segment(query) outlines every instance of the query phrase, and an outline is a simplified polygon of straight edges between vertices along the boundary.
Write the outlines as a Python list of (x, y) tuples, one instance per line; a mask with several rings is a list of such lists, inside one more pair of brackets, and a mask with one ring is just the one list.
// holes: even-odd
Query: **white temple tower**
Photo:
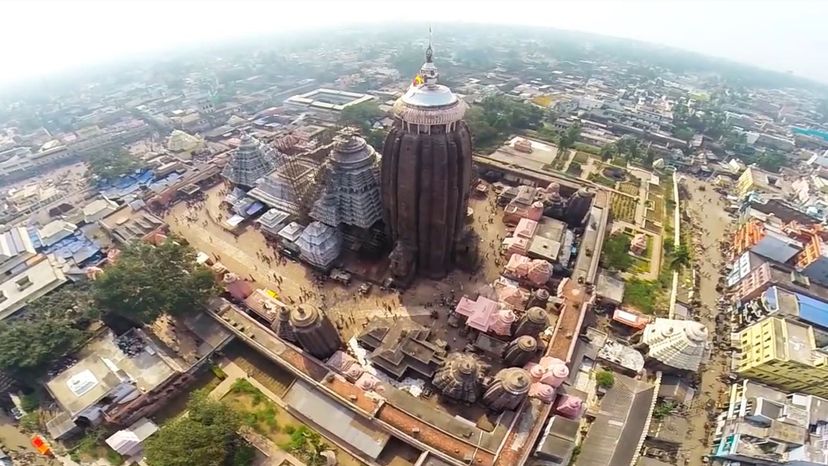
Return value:
[(682, 370), (697, 371), (705, 356), (709, 346), (709, 338), (708, 329), (699, 322), (687, 320), (679, 320), (658, 318), (652, 323), (647, 325), (643, 331), (642, 342), (649, 347), (648, 356), (666, 365)]

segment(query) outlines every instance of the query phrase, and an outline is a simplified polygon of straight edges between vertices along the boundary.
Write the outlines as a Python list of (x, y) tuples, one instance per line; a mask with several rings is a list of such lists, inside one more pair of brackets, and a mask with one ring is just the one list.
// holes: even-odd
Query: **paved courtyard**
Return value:
[[(360, 331), (368, 319), (376, 317), (409, 317), (434, 329), (437, 335), (451, 342), (452, 337), (446, 334), (446, 308), (441, 305), (441, 297), (458, 299), (465, 293), (472, 295), (498, 277), (503, 262), (497, 253), (501, 239), (506, 236), (505, 227), (500, 220), (502, 209), (496, 206), (494, 193), (489, 193), (488, 197), (471, 199), (470, 206), (474, 211), (473, 226), (480, 236), (481, 262), (477, 272), (471, 274), (457, 270), (441, 281), (418, 279), (413, 286), (403, 292), (392, 290), (383, 291), (376, 287), (366, 296), (358, 294), (359, 283), (355, 281), (348, 286), (329, 280), (318, 284), (311, 269), (302, 263), (280, 258), (274, 248), (259, 230), (250, 225), (237, 234), (227, 231), (220, 223), (230, 215), (221, 204), (227, 189), (223, 184), (207, 190), (204, 203), (190, 206), (183, 202), (171, 207), (165, 218), (173, 232), (182, 236), (197, 250), (209, 254), (222, 263), (231, 271), (247, 279), (252, 279), (256, 286), (277, 291), (283, 301), (306, 302), (322, 307), (341, 328), (346, 338)], [(431, 317), (432, 309), (438, 311), (437, 323)]]

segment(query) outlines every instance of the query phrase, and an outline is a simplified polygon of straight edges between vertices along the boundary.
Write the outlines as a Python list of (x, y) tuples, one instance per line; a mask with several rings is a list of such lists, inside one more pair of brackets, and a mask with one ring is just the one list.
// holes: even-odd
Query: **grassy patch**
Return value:
[(573, 160), (569, 165), (567, 168), (566, 173), (572, 175), (579, 178), (582, 172), (582, 165), (579, 163)]
[(205, 369), (198, 373), (195, 380), (188, 385), (188, 390), (181, 391), (174, 396), (152, 417), (155, 422), (160, 425), (167, 421), (179, 416), (186, 411), (186, 405), (192, 391), (203, 390), (209, 392), (213, 389), (220, 383), (220, 379), (215, 375), (214, 371)]
[(616, 233), (606, 238), (602, 250), (601, 262), (604, 267), (611, 270), (620, 271), (627, 271), (633, 264), (633, 257), (629, 253), (629, 249), (631, 241), (630, 237), (626, 234), (622, 233)]
[(290, 452), (311, 466), (321, 466), (325, 464), (324, 458), (320, 456), (321, 452), (328, 449), (335, 451), (340, 465), (347, 466), (359, 464), (355, 459), (333, 447), (324, 443), (320, 435), (299, 421), (289, 413), (284, 410), (280, 409), (257, 388), (245, 379), (237, 379), (223, 400), (241, 416), (243, 424), (269, 439), (281, 448)]
[(598, 147), (593, 145), (576, 142), (573, 146), (573, 148), (580, 152), (584, 152), (595, 155), (599, 155), (602, 150)]
[(661, 290), (659, 282), (642, 280), (634, 278), (626, 282), (623, 300), (623, 304), (630, 306), (640, 311), (650, 314), (654, 313), (656, 308), (657, 296)]
[(639, 193), (639, 184), (634, 182), (626, 181), (619, 184), (618, 189), (620, 191), (627, 194), (638, 197)]
[(590, 155), (589, 153), (580, 151), (579, 152), (578, 150), (573, 158), (573, 162), (578, 162), (579, 164), (583, 164), (587, 163)]
[(649, 262), (639, 258), (633, 258), (633, 264), (629, 271), (636, 274), (641, 274), (648, 273), (650, 269)]
[(104, 459), (114, 466), (122, 464), (124, 460), (119, 454), (106, 445), (104, 441), (110, 434), (101, 428), (87, 431), (83, 437), (78, 441), (70, 451), (70, 457), (75, 461), (84, 464), (95, 461), (99, 459)]
[(279, 432), (279, 425), (277, 419), (278, 410), (275, 404), (266, 397), (259, 389), (254, 386), (246, 379), (237, 379), (233, 384), (228, 395), (228, 400), (230, 405), (239, 412), (244, 424), (263, 435), (268, 436)]
[(41, 414), (39, 410), (35, 410), (23, 415), (19, 422), (20, 428), (25, 432), (35, 432), (41, 429), (40, 414)]
[(610, 160), (610, 164), (613, 165), (624, 168), (627, 168), (628, 164), (628, 160), (622, 157), (616, 156)]
[(637, 202), (634, 198), (613, 192), (611, 195), (611, 205), (610, 210), (614, 219), (624, 221), (630, 223), (635, 223), (635, 217)]
[(595, 172), (589, 174), (588, 180), (593, 182), (614, 189), (616, 183), (615, 181)]

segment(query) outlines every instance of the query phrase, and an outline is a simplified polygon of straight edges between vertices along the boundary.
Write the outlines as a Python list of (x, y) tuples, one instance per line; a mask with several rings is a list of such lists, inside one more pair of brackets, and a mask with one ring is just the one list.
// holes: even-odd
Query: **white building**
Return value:
[(96, 199), (82, 208), (84, 220), (87, 224), (95, 223), (118, 209), (118, 204), (113, 201), (106, 199)]
[(338, 135), (331, 154), (331, 174), (324, 193), (315, 201), (310, 217), (336, 228), (340, 223), (364, 229), (368, 229), (382, 218), (382, 203), (380, 194), (379, 157), (375, 150), (361, 138), (350, 132), (343, 131)]
[(307, 262), (317, 267), (326, 269), (331, 266), (340, 254), (342, 243), (342, 239), (338, 230), (334, 228), (317, 221), (314, 221), (304, 230), (296, 242), (299, 248), (301, 258)]
[(0, 281), (15, 268), (19, 266), (36, 254), (32, 241), (25, 227), (15, 227), (10, 230), (0, 235)]
[(63, 266), (54, 255), (39, 256), (39, 261), (31, 265), (0, 284), (0, 319), (4, 319), (21, 309), (27, 304), (50, 292), (65, 283), (67, 279), (63, 270)]
[(48, 247), (58, 242), (63, 239), (73, 235), (78, 226), (64, 220), (55, 220), (41, 227), (37, 231), (38, 236), (43, 246)]
[(713, 456), (721, 461), (731, 461), (725, 464), (821, 466), (828, 465), (828, 450), (825, 443), (828, 438), (828, 400), (816, 396), (795, 393), (788, 394), (752, 381), (745, 380), (731, 386), (728, 409), (719, 415), (715, 433)]
[(128, 355), (119, 345), (116, 336), (110, 331), (90, 342), (84, 349), (77, 363), (59, 373), (44, 385), (62, 410), (60, 414), (47, 423), (47, 429), (52, 437), (58, 439), (76, 430), (79, 425), (96, 426), (102, 423), (107, 413), (120, 407), (159, 387), (179, 372), (179, 368), (173, 366), (173, 359), (161, 356), (163, 350), (140, 331), (129, 334)]
[(707, 328), (701, 323), (694, 321), (658, 318), (652, 323), (647, 325), (644, 330), (642, 341), (649, 347), (647, 356), (671, 367), (682, 370), (697, 371), (702, 362), (709, 356), (709, 337)]

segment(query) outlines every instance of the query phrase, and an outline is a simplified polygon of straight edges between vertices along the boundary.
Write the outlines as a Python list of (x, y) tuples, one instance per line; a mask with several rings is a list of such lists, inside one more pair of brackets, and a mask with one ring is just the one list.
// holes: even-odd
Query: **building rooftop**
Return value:
[(259, 223), (264, 227), (271, 228), (284, 223), (291, 215), (287, 213), (274, 208), (272, 208), (256, 220)]
[(35, 254), (35, 248), (25, 227), (14, 227), (9, 230), (0, 234), (0, 264), (4, 263), (22, 255), (31, 254)]
[(806, 295), (790, 291), (776, 286), (772, 286), (763, 293), (763, 300), (769, 311), (789, 315), (822, 328), (828, 328), (828, 303), (818, 300)]
[[(537, 140), (529, 139), (522, 136), (516, 136), (511, 139), (492, 153), (484, 157), (508, 164), (515, 164), (521, 167), (530, 169), (541, 170), (543, 166), (551, 164), (554, 162), (557, 156), (557, 149), (554, 145)], [(522, 141), (527, 141), (531, 146), (531, 152), (524, 152), (515, 147), (516, 144), (521, 145)]]
[(301, 215), (305, 206), (306, 196), (310, 189), (316, 185), (315, 175), (319, 170), (318, 164), (311, 160), (301, 157), (290, 157), (284, 156), (284, 163), (269, 173), (261, 173), (253, 185), (256, 185), (248, 192), (249, 196), (269, 206), (294, 215)]
[(808, 326), (786, 320), (778, 319), (772, 319), (772, 324), (777, 335), (784, 335), (784, 338), (776, 338), (777, 354), (786, 356), (786, 359), (810, 365), (813, 364), (813, 357), (814, 343), (812, 331)]
[(561, 244), (559, 241), (548, 239), (542, 236), (535, 236), (531, 241), (526, 254), (530, 257), (540, 258), (550, 262), (556, 262), (561, 250)]
[(100, 220), (101, 226), (119, 243), (123, 245), (128, 244), (133, 241), (142, 239), (146, 236), (162, 228), (165, 224), (162, 220), (145, 209), (136, 210), (126, 205), (104, 218)]
[(430, 330), (411, 321), (394, 322), (386, 319), (374, 319), (356, 339), (364, 347), (373, 350), (368, 356), (370, 362), (399, 380), (412, 371), (425, 378), (431, 378), (442, 363), (447, 353), (444, 343), (428, 341)]
[(75, 224), (59, 219), (48, 223), (41, 228), (37, 230), (37, 234), (42, 245), (47, 247), (73, 234), (77, 228)]
[(602, 299), (619, 305), (623, 300), (625, 285), (624, 281), (610, 274), (607, 271), (603, 270), (599, 274), (596, 283), (596, 296)]
[(696, 371), (709, 355), (709, 338), (708, 329), (702, 324), (698, 322), (672, 319), (656, 318), (654, 322), (648, 324), (642, 337), (642, 342), (648, 345), (648, 356), (662, 363), (677, 369)]
[(30, 302), (52, 291), (67, 281), (62, 265), (54, 255), (36, 255), (25, 262), (29, 266), (0, 284), (0, 319), (5, 319), (22, 308)]
[(285, 103), (291, 104), (299, 106), (303, 106), (332, 111), (340, 111), (349, 106), (360, 104), (375, 99), (372, 95), (324, 88), (320, 88), (300, 95), (292, 96), (285, 100)]
[(373, 427), (370, 423), (327, 396), (320, 394), (319, 390), (298, 379), (290, 388), (283, 398), (286, 404), (343, 441), (353, 448), (369, 458), (377, 459), (390, 438), (389, 434)]
[(689, 431), (689, 423), (687, 418), (683, 416), (675, 414), (670, 414), (659, 419), (653, 419), (650, 424), (648, 433), (648, 437), (656, 441), (677, 445), (682, 443), (686, 438)]
[(629, 466), (638, 450), (639, 442), (648, 419), (655, 394), (654, 386), (620, 374), (615, 374), (615, 383), (604, 396), (595, 414), (595, 420), (589, 430), (581, 446), (581, 453), (578, 458), (578, 463), (593, 466)]
[(568, 464), (575, 445), (580, 424), (580, 420), (573, 420), (560, 416), (552, 416), (546, 427), (534, 455), (545, 460), (553, 461), (559, 464)]
[(644, 358), (642, 354), (633, 348), (611, 339), (608, 339), (605, 343), (599, 350), (598, 357), (615, 364), (629, 371), (637, 373), (643, 369), (644, 365)]
[(789, 394), (751, 381), (747, 380), (731, 385), (731, 404), (719, 427), (722, 432), (722, 440), (715, 449), (716, 455), (723, 458), (747, 458), (752, 461), (763, 462), (767, 461), (771, 464), (786, 464), (800, 461), (809, 464), (828, 464), (828, 458), (824, 446), (824, 439), (828, 431), (828, 400), (819, 397), (797, 393)]
[(117, 203), (106, 199), (97, 199), (82, 207), (82, 211), (86, 220), (87, 219), (107, 215), (117, 209), (118, 207)]
[(176, 372), (159, 354), (161, 350), (146, 336), (141, 337), (146, 345), (141, 351), (130, 357), (118, 346), (114, 333), (109, 331), (89, 342), (78, 356), (78, 362), (55, 376), (46, 383), (46, 387), (60, 406), (72, 416), (76, 415), (99, 401), (122, 382), (133, 382), (140, 392), (148, 392), (164, 382)]

